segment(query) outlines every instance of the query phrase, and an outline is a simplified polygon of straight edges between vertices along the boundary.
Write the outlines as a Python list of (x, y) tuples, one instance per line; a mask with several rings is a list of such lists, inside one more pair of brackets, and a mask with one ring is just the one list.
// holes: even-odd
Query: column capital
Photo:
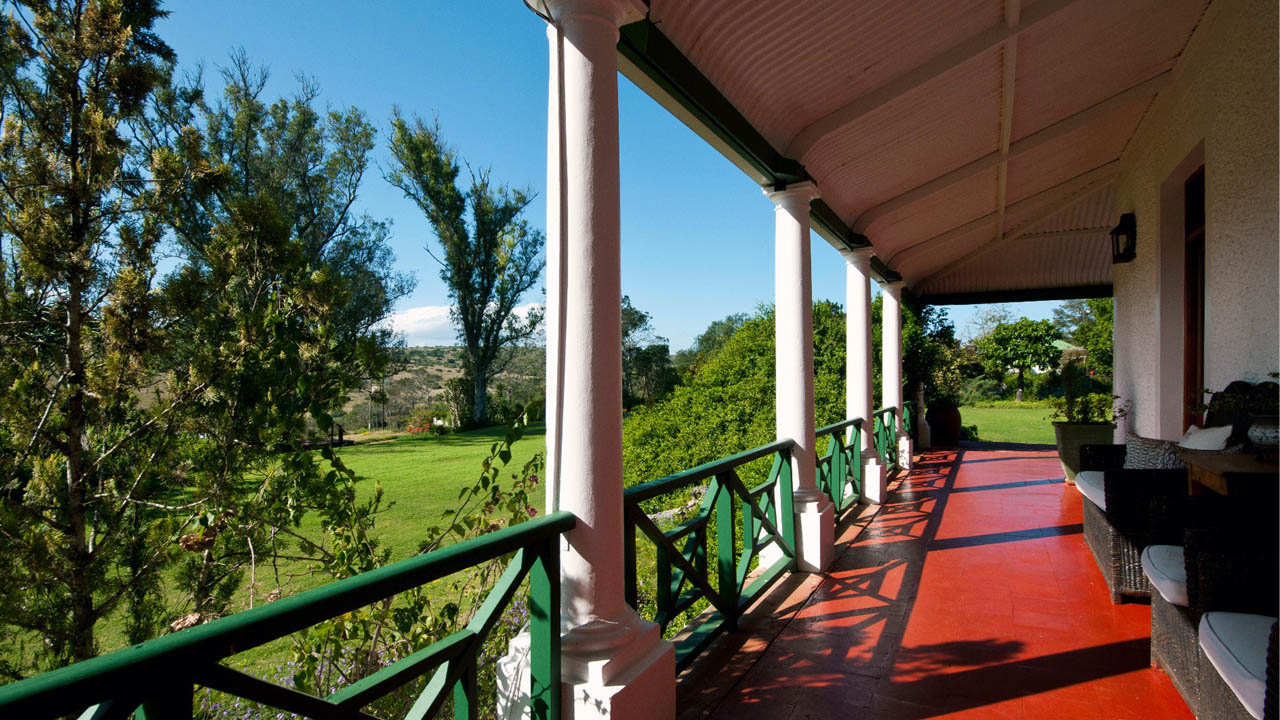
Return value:
[(762, 192), (777, 206), (790, 210), (803, 208), (807, 212), (811, 201), (819, 196), (816, 184), (810, 181), (805, 181), (785, 186), (780, 189), (765, 188)]
[(869, 272), (871, 259), (875, 254), (874, 248), (869, 246), (851, 249), (842, 250), (841, 253), (849, 264), (852, 265), (865, 275)]
[(616, 28), (625, 24), (643, 19), (647, 12), (647, 7), (642, 0), (525, 0), (527, 6), (539, 15), (557, 23), (574, 16), (587, 16), (611, 23)]
[(902, 290), (905, 286), (905, 282), (901, 280), (887, 282), (883, 281), (878, 281), (881, 291), (889, 294), (896, 299), (900, 299)]

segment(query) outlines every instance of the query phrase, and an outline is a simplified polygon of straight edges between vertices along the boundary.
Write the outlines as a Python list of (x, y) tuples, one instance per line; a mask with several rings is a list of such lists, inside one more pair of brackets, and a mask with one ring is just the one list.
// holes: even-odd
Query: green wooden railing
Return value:
[[(815, 431), (816, 438), (828, 437), (829, 441), (826, 455), (817, 459), (817, 485), (831, 500), (838, 515), (860, 500), (862, 489), (862, 476), (861, 441), (862, 419), (854, 418), (820, 428)], [(849, 437), (846, 443), (846, 430), (849, 430)]]
[(914, 401), (904, 401), (902, 411), (902, 424), (909, 436), (913, 441), (917, 440), (917, 424), (915, 421), (915, 414), (916, 410)]
[[(712, 609), (709, 618), (676, 643), (677, 667), (685, 667), (721, 631), (735, 629), (741, 613), (777, 578), (795, 568), (795, 543), (791, 459), (794, 441), (783, 440), (698, 466), (694, 468), (630, 488), (624, 491), (625, 521), (626, 598), (638, 611), (637, 529), (653, 544), (656, 552), (655, 620), (665, 632), (671, 622), (701, 599), (707, 599)], [(709, 480), (693, 518), (664, 530), (645, 512), (642, 502), (701, 486)], [(746, 487), (736, 471), (741, 465), (772, 456), (773, 462), (766, 481), (753, 488)], [(747, 582), (753, 560), (771, 542), (782, 550), (782, 557)], [(715, 574), (707, 572), (712, 536), (714, 540)], [(741, 526), (737, 528), (736, 517), (741, 514)], [(708, 532), (714, 521), (714, 533)]]
[(897, 467), (896, 413), (892, 406), (875, 411), (873, 415), (874, 422), (873, 429), (874, 444), (882, 462), (888, 470)]
[[(528, 575), (531, 636), (531, 716), (543, 720), (560, 718), (559, 535), (575, 526), (573, 514), (559, 512), (380, 568), (148, 642), (0, 687), (0, 718), (54, 718), (77, 715), (82, 720), (109, 720), (129, 717), (170, 720), (192, 718), (195, 686), (207, 687), (305, 717), (372, 719), (361, 708), (429, 672), (432, 676), (406, 718), (431, 718), (452, 694), (455, 719), (476, 717), (475, 675), (481, 646), (524, 579)], [(512, 554), (504, 573), (464, 629), (423, 648), (324, 698), (276, 685), (220, 664), (223, 659), (421, 585), (507, 555)]]

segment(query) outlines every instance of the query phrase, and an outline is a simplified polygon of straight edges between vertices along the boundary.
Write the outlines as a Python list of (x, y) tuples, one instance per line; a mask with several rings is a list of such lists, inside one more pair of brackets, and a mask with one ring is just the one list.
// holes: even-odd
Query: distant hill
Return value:
[[(387, 397), (385, 404), (370, 403), (370, 392), (378, 388), (376, 383), (367, 384), (363, 391), (352, 393), (338, 420), (351, 432), (368, 426), (401, 429), (413, 410), (423, 404), (430, 406), (443, 405), (445, 382), (463, 375), (463, 352), (460, 346), (415, 346), (402, 349), (400, 362), (392, 369), (396, 371), (385, 379), (383, 387)], [(540, 395), (545, 384), (545, 356), (543, 347), (523, 347), (515, 349), (513, 357), (506, 370), (490, 383), (490, 394), (503, 396), (510, 403), (524, 403)]]

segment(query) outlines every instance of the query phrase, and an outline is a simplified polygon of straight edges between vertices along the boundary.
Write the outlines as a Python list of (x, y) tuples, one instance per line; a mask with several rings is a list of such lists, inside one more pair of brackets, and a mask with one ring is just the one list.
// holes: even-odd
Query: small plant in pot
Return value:
[(1096, 444), (1110, 444), (1113, 440), (1114, 420), (1124, 415), (1122, 410), (1114, 407), (1115, 396), (1102, 393), (1089, 393), (1090, 380), (1077, 360), (1063, 365), (1062, 374), (1064, 397), (1054, 400), (1053, 424), (1058, 452), (1066, 482), (1072, 485), (1080, 466), (1080, 449), (1083, 445)]

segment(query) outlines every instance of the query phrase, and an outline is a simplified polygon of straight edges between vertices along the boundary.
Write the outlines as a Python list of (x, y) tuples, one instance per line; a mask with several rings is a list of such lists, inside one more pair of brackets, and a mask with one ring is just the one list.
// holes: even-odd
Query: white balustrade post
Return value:
[(876, 452), (873, 428), (874, 401), (873, 396), (871, 299), (870, 280), (870, 259), (873, 253), (872, 248), (863, 248), (845, 253), (846, 268), (846, 417), (859, 417), (863, 420), (860, 434), (861, 454), (863, 465), (862, 494), (868, 501), (878, 504), (884, 502), (885, 488), (884, 466)]
[(775, 205), (775, 262), (776, 430), (778, 439), (793, 439), (796, 444), (792, 452), (792, 471), (798, 568), (807, 572), (821, 572), (827, 568), (833, 556), (834, 530), (834, 506), (816, 485), (815, 428), (812, 309), (809, 212), (811, 200), (817, 195), (813, 183), (804, 182), (766, 193)]
[[(579, 519), (576, 528), (565, 535), (561, 545), (562, 689), (564, 718), (621, 720), (675, 717), (675, 669), (673, 645), (662, 640), (656, 624), (643, 620), (625, 601), (623, 522), (620, 291), (619, 156), (616, 44), (620, 25), (642, 18), (646, 8), (640, 0), (543, 0), (541, 9), (549, 16), (550, 67), (548, 128), (547, 249), (547, 511), (570, 511)], [(518, 719), (528, 712), (518, 701), (499, 698), (499, 716)], [(505, 671), (521, 648), (516, 641), (500, 664)], [(527, 662), (521, 678), (507, 681), (505, 690), (527, 681)]]
[(911, 465), (912, 447), (909, 433), (903, 426), (902, 346), (901, 341), (901, 281), (882, 284), (883, 307), (882, 312), (882, 398), (884, 407), (894, 407), (895, 423), (897, 430), (897, 463), (900, 468), (909, 469)]

